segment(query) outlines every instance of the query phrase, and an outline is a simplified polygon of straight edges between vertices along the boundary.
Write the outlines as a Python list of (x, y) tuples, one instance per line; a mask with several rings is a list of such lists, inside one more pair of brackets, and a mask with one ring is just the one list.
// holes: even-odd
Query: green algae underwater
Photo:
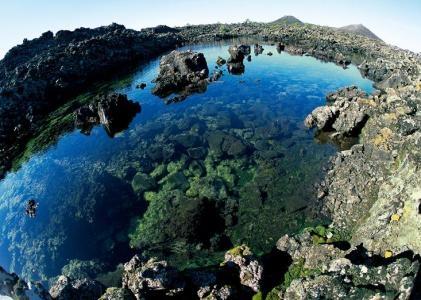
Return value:
[[(245, 74), (230, 75), (224, 66), (219, 68), (225, 73), (220, 80), (209, 84), (205, 92), (189, 96), (185, 101), (168, 105), (150, 92), (160, 64), (158, 59), (140, 67), (132, 76), (102, 85), (90, 93), (81, 96), (51, 115), (43, 131), (29, 143), (25, 152), (0, 184), (0, 244), (0, 265), (26, 278), (48, 280), (63, 272), (69, 275), (96, 277), (107, 283), (118, 277), (118, 264), (125, 262), (135, 253), (162, 258), (181, 269), (214, 265), (220, 262), (226, 250), (240, 244), (247, 244), (258, 256), (269, 252), (283, 234), (297, 232), (308, 226), (322, 223), (307, 208), (316, 198), (313, 187), (323, 176), (323, 168), (336, 149), (334, 145), (319, 143), (314, 137), (314, 132), (306, 130), (303, 125), (304, 117), (316, 107), (325, 103), (325, 94), (347, 85), (356, 85), (368, 92), (372, 91), (372, 82), (363, 78), (354, 66), (343, 69), (331, 63), (324, 63), (310, 57), (292, 56), (283, 52), (278, 54), (274, 46), (264, 45), (265, 52), (245, 62)], [(131, 99), (141, 103), (142, 109), (126, 130), (111, 138), (102, 127), (96, 126), (88, 136), (74, 129), (72, 114), (75, 107), (89, 102), (98, 90), (123, 92)], [(188, 47), (204, 53), (211, 73), (218, 56), (228, 58), (228, 44), (221, 43)], [(27, 199), (36, 199), (39, 204), (37, 215), (33, 220), (23, 215)], [(141, 82), (148, 84), (144, 90), (135, 87)]]

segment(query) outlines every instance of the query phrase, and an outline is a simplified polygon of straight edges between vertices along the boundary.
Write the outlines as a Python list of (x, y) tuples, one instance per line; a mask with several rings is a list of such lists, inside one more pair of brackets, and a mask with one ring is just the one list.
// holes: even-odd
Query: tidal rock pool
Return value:
[[(95, 126), (88, 135), (61, 123), (72, 123), (73, 113), (58, 114), (46, 128), (47, 134), (30, 142), (24, 156), (0, 183), (0, 265), (26, 278), (48, 280), (62, 273), (80, 276), (96, 277), (106, 284), (118, 276), (118, 264), (127, 261), (135, 253), (164, 258), (180, 269), (219, 263), (226, 249), (245, 243), (257, 254), (266, 254), (283, 234), (297, 232), (308, 226), (323, 221), (315, 219), (308, 206), (317, 199), (312, 186), (323, 177), (323, 167), (336, 149), (335, 145), (316, 141), (313, 132), (304, 127), (303, 120), (315, 107), (325, 104), (325, 94), (345, 86), (356, 85), (367, 92), (372, 92), (372, 82), (363, 78), (353, 65), (346, 69), (305, 56), (292, 56), (284, 52), (278, 53), (274, 46), (263, 45), (263, 53), (244, 60), (244, 71), (229, 73), (226, 64), (218, 68), (224, 72), (220, 79), (209, 84), (204, 92), (191, 95), (183, 101), (169, 104), (151, 93), (158, 71), (159, 59), (142, 67), (128, 79), (107, 84), (106, 90), (127, 94), (129, 99), (141, 103), (142, 108), (125, 131), (112, 136), (102, 126)], [(204, 54), (211, 74), (215, 70), (218, 57), (228, 58), (228, 44), (214, 44), (189, 47)], [(32, 198), (38, 205), (34, 218), (25, 215), (25, 207)], [(146, 88), (136, 88), (140, 83), (146, 83)]]

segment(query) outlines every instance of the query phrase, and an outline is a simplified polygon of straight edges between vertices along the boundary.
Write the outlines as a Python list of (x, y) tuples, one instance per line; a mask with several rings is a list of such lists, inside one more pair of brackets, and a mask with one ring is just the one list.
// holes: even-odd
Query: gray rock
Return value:
[(239, 275), (241, 284), (251, 288), (253, 291), (257, 292), (261, 290), (261, 286), (263, 277), (263, 267), (256, 258), (247, 246), (243, 245), (242, 246), (238, 246), (226, 252), (224, 260), (224, 264), (230, 267), (238, 267), (240, 271)]
[(209, 71), (206, 60), (203, 54), (191, 51), (179, 52), (181, 51), (172, 51), (171, 53), (162, 57), (160, 63), (160, 67), (158, 77), (155, 79), (156, 85), (153, 89), (153, 93), (161, 97), (165, 97), (175, 92), (179, 92), (188, 90), (188, 92), (192, 92), (196, 89), (201, 90), (206, 86), (206, 78), (208, 77)]
[(135, 298), (139, 300), (148, 295), (155, 295), (168, 296), (180, 294), (184, 291), (185, 285), (185, 281), (175, 268), (168, 266), (167, 262), (154, 259), (150, 259), (146, 261), (142, 261), (138, 256), (134, 256), (129, 262), (124, 265), (124, 270), (122, 282), (123, 288), (127, 288), (134, 294)]

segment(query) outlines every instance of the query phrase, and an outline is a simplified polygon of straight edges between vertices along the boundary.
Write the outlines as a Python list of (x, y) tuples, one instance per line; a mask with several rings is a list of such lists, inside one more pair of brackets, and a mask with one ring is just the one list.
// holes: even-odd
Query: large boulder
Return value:
[(304, 122), (304, 125), (309, 128), (317, 127), (319, 130), (326, 131), (334, 131), (342, 136), (357, 136), (368, 119), (371, 106), (374, 102), (368, 98), (367, 94), (360, 90), (354, 86), (353, 86), (340, 89), (336, 92), (328, 94), (326, 98), (331, 104), (329, 105), (318, 107), (311, 112), (306, 118)]
[(122, 281), (122, 287), (130, 290), (138, 300), (144, 297), (158, 297), (178, 295), (183, 292), (186, 284), (183, 277), (180, 274), (175, 268), (169, 266), (166, 261), (159, 261), (153, 258), (148, 260), (142, 260), (139, 256), (135, 255), (129, 262), (124, 265), (124, 271)]
[(194, 91), (201, 91), (206, 85), (206, 79), (209, 75), (209, 71), (206, 60), (203, 54), (191, 51), (179, 52), (181, 51), (172, 51), (170, 54), (163, 56), (160, 62), (160, 67), (158, 76), (155, 80), (156, 84), (152, 91), (156, 96), (165, 97), (176, 92), (186, 92), (190, 93)]
[(228, 51), (230, 55), (230, 57), (228, 61), (229, 63), (242, 62), (245, 57), (246, 56), (250, 54), (251, 50), (251, 49), (249, 45), (233, 45), (229, 47)]

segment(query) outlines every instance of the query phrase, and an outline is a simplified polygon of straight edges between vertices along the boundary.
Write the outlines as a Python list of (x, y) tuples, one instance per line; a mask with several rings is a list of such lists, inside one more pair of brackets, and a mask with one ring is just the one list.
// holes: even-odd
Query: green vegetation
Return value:
[(304, 267), (305, 263), (305, 259), (301, 257), (298, 261), (294, 262), (293, 263), (289, 268), (287, 272), (284, 276), (284, 281), (282, 285), (283, 289), (287, 289), (291, 284), (293, 280), (310, 276), (313, 276), (321, 274), (321, 271), (317, 269), (308, 269)]

